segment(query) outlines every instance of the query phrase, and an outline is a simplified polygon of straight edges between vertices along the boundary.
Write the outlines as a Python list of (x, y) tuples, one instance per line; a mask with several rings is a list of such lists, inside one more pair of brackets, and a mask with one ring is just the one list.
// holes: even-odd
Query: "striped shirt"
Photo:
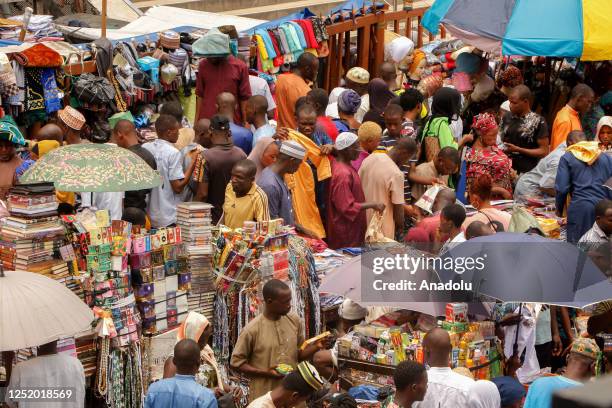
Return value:
[(231, 183), (228, 183), (225, 194), (225, 201), (223, 206), (224, 216), (223, 224), (232, 229), (242, 228), (245, 221), (265, 221), (270, 219), (268, 200), (266, 193), (254, 183), (249, 191), (245, 196), (237, 197), (232, 187)]
[[(412, 190), (411, 185), (409, 180), (409, 176), (411, 165), (410, 163), (405, 165), (400, 166), (400, 169), (404, 175), (404, 196), (406, 204), (412, 204)], [(382, 136), (379, 146), (376, 152), (383, 147), (387, 152), (393, 148), (399, 139), (394, 138), (389, 135), (387, 130), (385, 129)], [(405, 121), (402, 126), (401, 137), (411, 137), (413, 138), (417, 135), (412, 126), (412, 122)], [(407, 131), (408, 128), (412, 129), (412, 131)]]

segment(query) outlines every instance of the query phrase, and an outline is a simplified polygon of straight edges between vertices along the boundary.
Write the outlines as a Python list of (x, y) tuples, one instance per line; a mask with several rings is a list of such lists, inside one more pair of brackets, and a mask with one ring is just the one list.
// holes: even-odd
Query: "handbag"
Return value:
[(76, 98), (82, 102), (89, 104), (97, 105), (106, 104), (114, 100), (115, 96), (115, 90), (113, 86), (107, 78), (96, 76), (87, 73), (80, 76), (74, 84), (73, 93)]

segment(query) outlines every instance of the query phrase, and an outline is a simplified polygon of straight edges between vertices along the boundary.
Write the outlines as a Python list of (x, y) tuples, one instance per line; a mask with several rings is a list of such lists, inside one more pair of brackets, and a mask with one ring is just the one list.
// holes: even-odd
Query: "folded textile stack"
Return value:
[(212, 260), (213, 249), (212, 244), (211, 205), (206, 203), (192, 202), (187, 202), (177, 205), (177, 225), (181, 227), (183, 240), (185, 244), (191, 276), (191, 290), (188, 296), (189, 309), (203, 314), (209, 318), (213, 318), (214, 290)]
[[(27, 29), (31, 36), (35, 38), (52, 37), (58, 37), (62, 38), (63, 34), (56, 29), (53, 22), (53, 16), (49, 15), (32, 15), (28, 25)], [(24, 15), (20, 15), (9, 18), (14, 21), (23, 22), (24, 19)], [(18, 31), (17, 29), (17, 35), (14, 37), (17, 38), (21, 28), (20, 26)]]
[(7, 206), (10, 216), (3, 219), (0, 225), (0, 255), (3, 265), (6, 269), (32, 272), (45, 275), (65, 285), (83, 299), (83, 292), (78, 279), (71, 275), (68, 262), (60, 256), (61, 249), (65, 242), (65, 230), (57, 214), (58, 204), (56, 200), (55, 191), (52, 183), (20, 184), (10, 189), (7, 198)]
[(0, 39), (17, 39), (21, 30), (22, 25), (21, 21), (10, 20), (6, 19), (0, 19)]

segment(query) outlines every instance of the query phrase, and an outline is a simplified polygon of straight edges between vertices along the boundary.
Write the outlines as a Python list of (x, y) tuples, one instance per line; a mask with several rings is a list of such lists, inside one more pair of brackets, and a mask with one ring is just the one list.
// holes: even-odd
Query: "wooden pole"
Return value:
[(29, 24), (33, 11), (31, 7), (26, 7), (25, 11), (24, 12), (24, 17), (21, 30), (19, 36), (19, 41), (22, 42), (24, 41), (27, 33), (27, 28)]
[(107, 0), (102, 0), (101, 21), (101, 36), (102, 38), (106, 38), (107, 20)]

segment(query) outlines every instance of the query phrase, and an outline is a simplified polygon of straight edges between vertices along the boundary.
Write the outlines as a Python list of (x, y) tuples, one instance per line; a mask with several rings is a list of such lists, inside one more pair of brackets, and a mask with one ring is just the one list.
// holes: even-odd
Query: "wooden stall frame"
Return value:
[[(338, 85), (344, 72), (351, 68), (352, 56), (350, 46), (350, 40), (356, 36), (351, 33), (356, 31), (357, 44), (356, 65), (368, 70), (372, 74), (377, 72), (384, 59), (384, 32), (389, 28), (396, 33), (404, 35), (412, 39), (413, 19), (418, 25), (415, 45), (418, 49), (423, 46), (423, 29), (421, 22), (424, 14), (428, 9), (427, 7), (415, 8), (406, 5), (403, 10), (391, 11), (387, 8), (367, 14), (365, 9), (361, 10), (362, 16), (349, 19), (344, 19), (327, 27), (329, 38), (329, 47), (330, 51), (326, 68), (321, 74), (323, 75), (322, 85), (328, 92)], [(443, 40), (447, 35), (446, 30), (441, 26), (440, 36)], [(432, 41), (435, 37), (429, 32), (427, 41)], [(401, 22), (404, 22), (404, 30), (401, 30)]]

